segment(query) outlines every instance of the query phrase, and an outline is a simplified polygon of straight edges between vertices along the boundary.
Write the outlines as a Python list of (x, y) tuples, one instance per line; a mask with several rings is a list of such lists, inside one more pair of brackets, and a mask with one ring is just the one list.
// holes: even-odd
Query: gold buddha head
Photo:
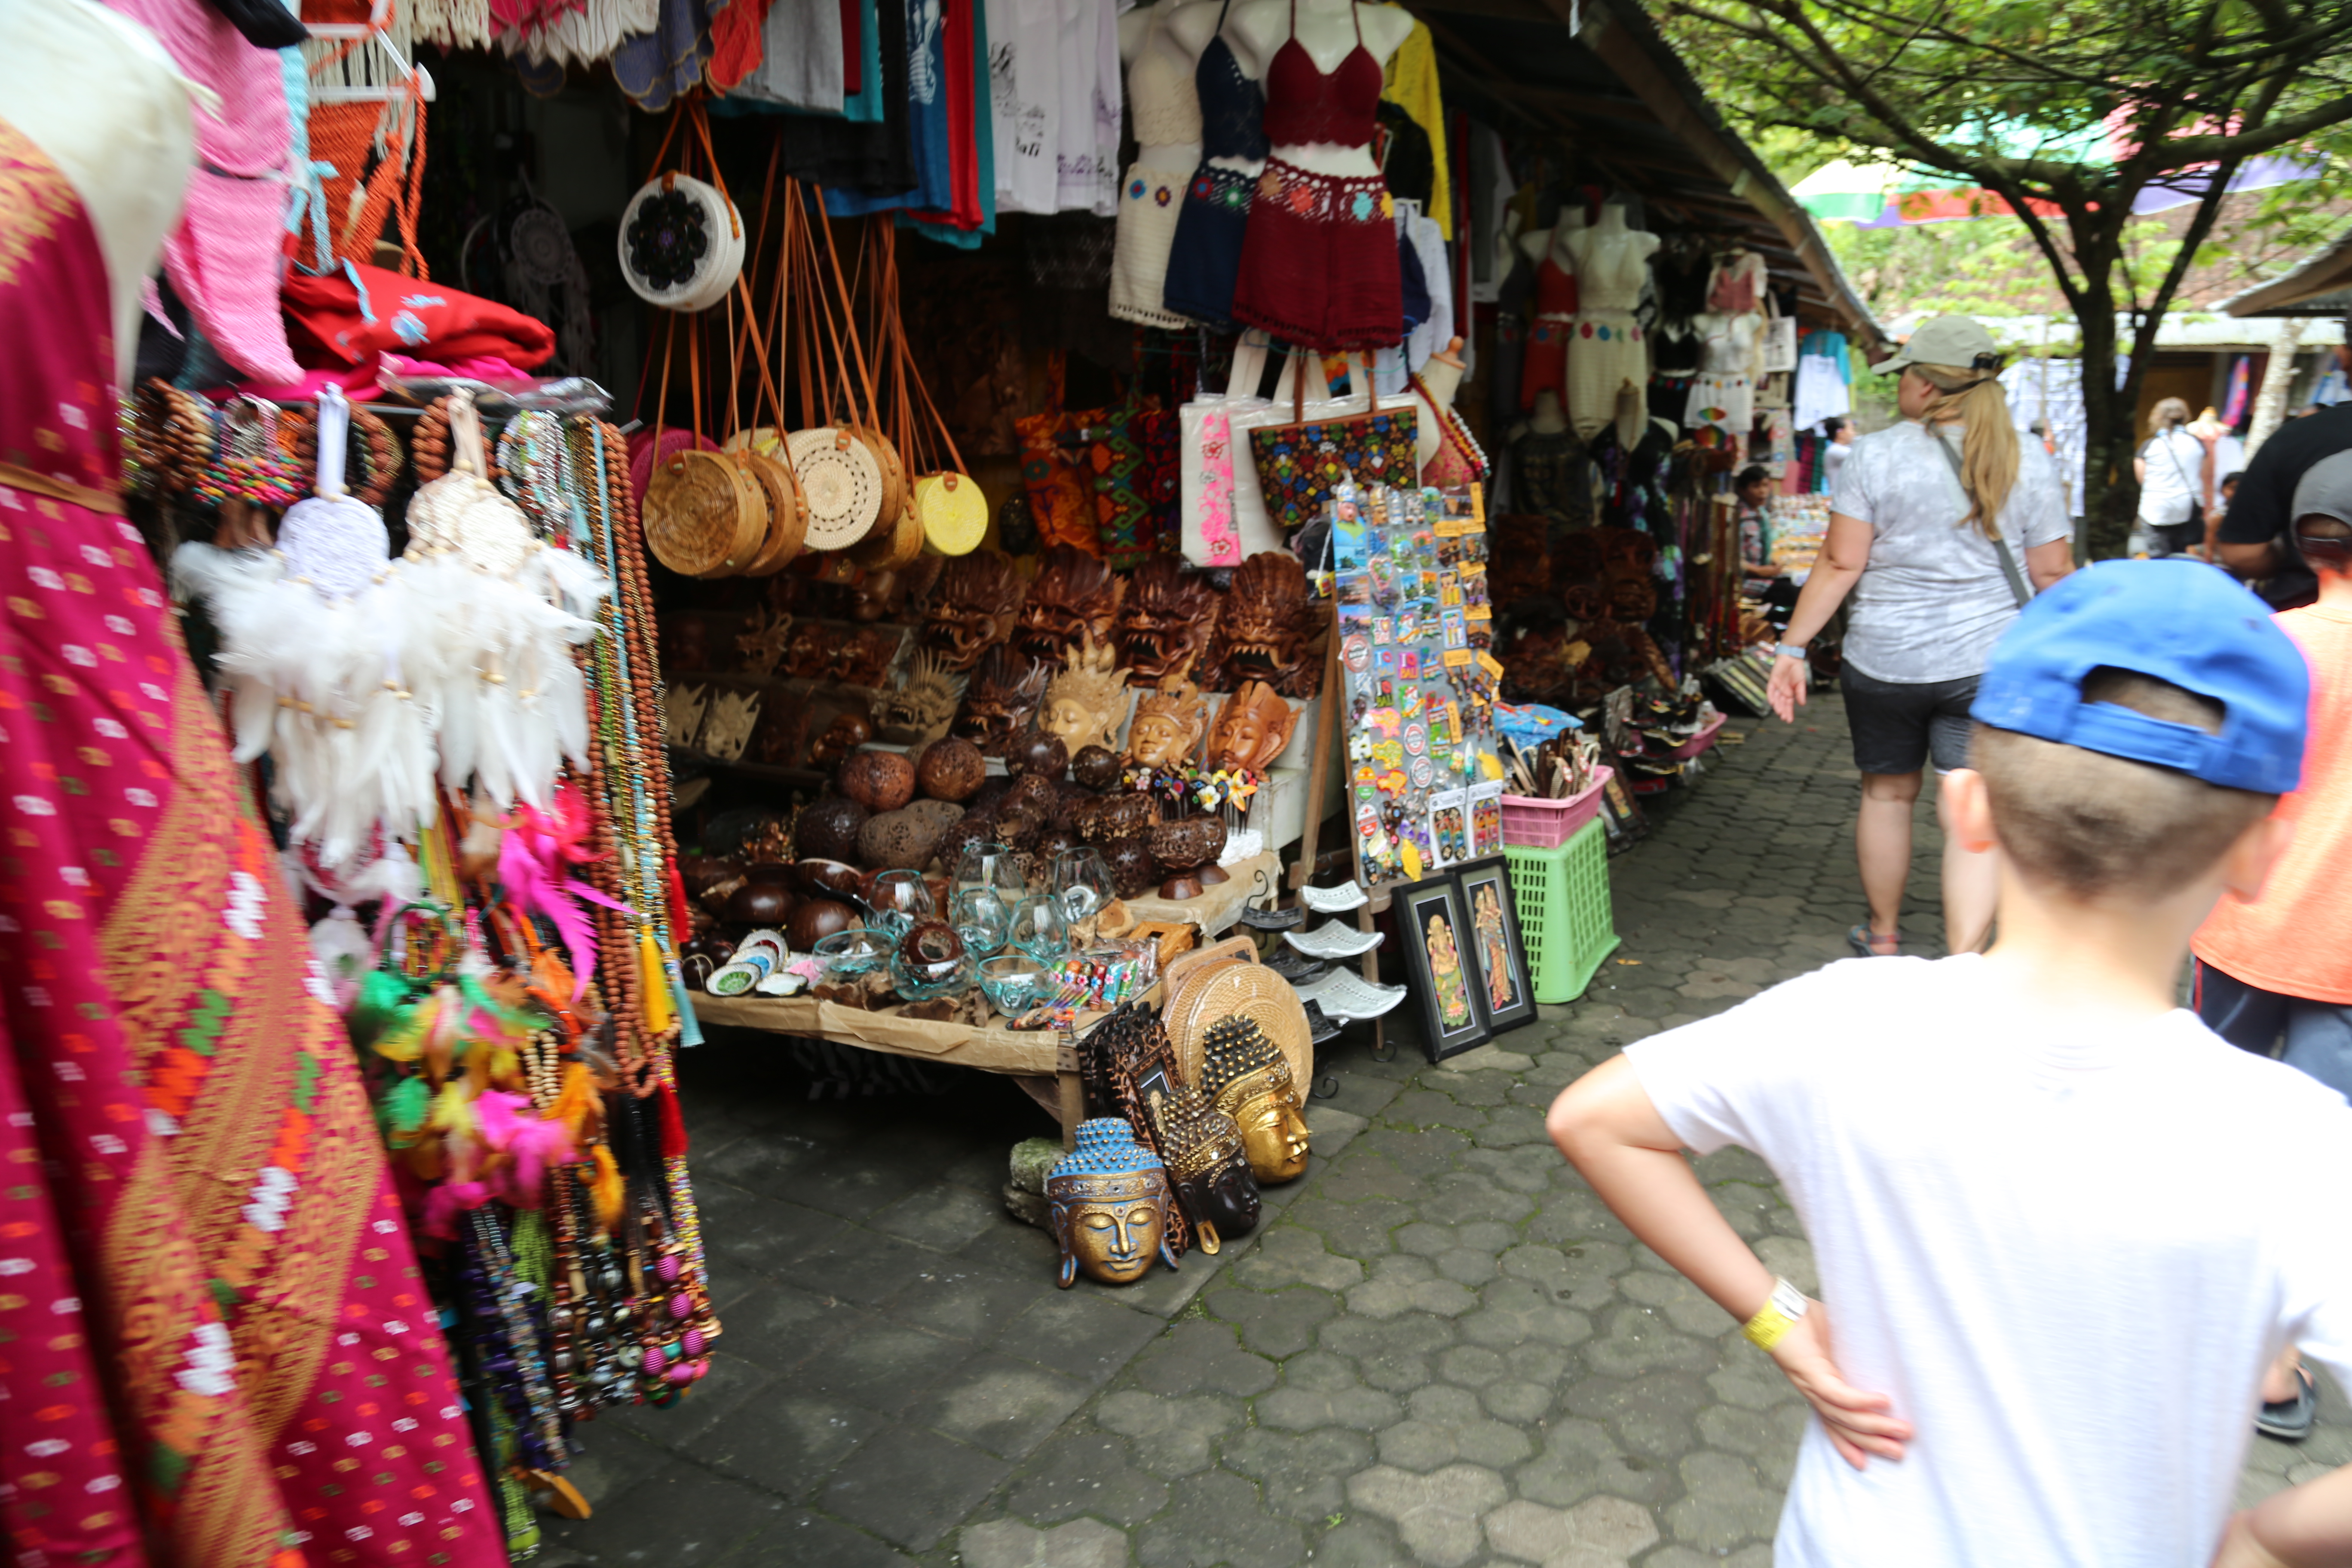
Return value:
[(1230, 1118), (1239, 1130), (1252, 1173), (1261, 1184), (1276, 1184), (1296, 1179), (1306, 1168), (1310, 1141), (1301, 1101), (1286, 1058), (1253, 1019), (1233, 1016), (1213, 1026), (1204, 1037), (1201, 1088), (1214, 1110)]
[(1161, 1159), (1137, 1142), (1128, 1123), (1119, 1118), (1097, 1118), (1080, 1124), (1076, 1148), (1055, 1165), (1045, 1184), (1052, 1226), (1060, 1251), (1059, 1286), (1067, 1289), (1079, 1272), (1107, 1286), (1130, 1283), (1147, 1272), (1156, 1255), (1174, 1268), (1177, 1261), (1168, 1238), (1169, 1205), (1173, 1200)]
[(1140, 697), (1129, 731), (1127, 762), (1141, 768), (1179, 768), (1192, 761), (1205, 731), (1206, 701), (1190, 681), (1179, 676), (1164, 682), (1158, 691)]
[(1216, 1253), (1221, 1237), (1244, 1235), (1259, 1222), (1262, 1203), (1241, 1131), (1231, 1117), (1213, 1108), (1199, 1089), (1180, 1084), (1165, 1095), (1155, 1089), (1144, 1096), (1146, 1114), (1151, 1121), (1153, 1140), (1162, 1156), (1179, 1200), (1195, 1226), (1204, 1253)]

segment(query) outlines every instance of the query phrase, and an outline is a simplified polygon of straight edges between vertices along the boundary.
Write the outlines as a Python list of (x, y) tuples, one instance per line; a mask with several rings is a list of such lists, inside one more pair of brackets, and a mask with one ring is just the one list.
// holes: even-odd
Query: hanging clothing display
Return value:
[[(1391, 196), (1380, 176), (1345, 177), (1319, 174), (1271, 155), (1257, 185), (1244, 245), (1234, 305), (1234, 319), (1300, 345), (1327, 351), (1389, 345), (1402, 338), (1402, 298)], [(1367, 149), (1373, 137), (1382, 79), (1381, 64), (1362, 40), (1361, 14), (1349, 6), (1357, 44), (1330, 72), (1322, 71), (1296, 36), (1296, 0), (1292, 0), (1292, 35), (1276, 52), (1266, 71), (1265, 135), (1274, 147), (1318, 143)]]
[(1635, 313), (1648, 274), (1648, 259), (1660, 245), (1655, 236), (1627, 226), (1620, 205), (1604, 205), (1601, 220), (1569, 241), (1576, 263), (1578, 307), (1568, 358), (1568, 410), (1571, 426), (1588, 442), (1604, 426), (1615, 422), (1626, 446), (1638, 442), (1646, 418), (1646, 387), (1649, 375), (1648, 350)]
[(1123, 97), (1115, 8), (1104, 0), (1063, 0), (1057, 35), (1057, 210), (1089, 212), (1105, 218), (1116, 217), (1118, 208), (1118, 152), (1122, 132)]
[(1702, 368), (1694, 382), (1682, 420), (1686, 428), (1710, 425), (1743, 439), (1753, 428), (1756, 402), (1756, 363), (1765, 320), (1759, 312), (1702, 318), (1704, 330)]
[(763, 23), (761, 63), (733, 89), (739, 96), (828, 115), (840, 115), (845, 103), (846, 73), (842, 9), (837, 0), (775, 0)]
[(1112, 318), (1176, 331), (1192, 323), (1164, 304), (1165, 280), (1191, 168), (1171, 166), (1169, 149), (1198, 145), (1203, 139), (1202, 114), (1194, 76), (1166, 33), (1161, 6), (1153, 9), (1143, 43), (1127, 76), (1127, 98), (1140, 153), (1122, 179), (1108, 310)]
[(1574, 335), (1579, 297), (1576, 276), (1549, 248), (1534, 272), (1533, 319), (1529, 328), (1518, 390), (1519, 406), (1531, 407), (1539, 393), (1549, 390), (1565, 400), (1568, 393), (1567, 362), (1570, 337)]
[(1433, 38), (1427, 23), (1418, 20), (1386, 66), (1382, 99), (1402, 110), (1419, 129), (1428, 144), (1432, 184), (1425, 209), (1436, 224), (1442, 240), (1454, 240), (1454, 201), (1451, 163)]
[(1845, 337), (1840, 332), (1818, 331), (1806, 334), (1801, 343), (1796, 372), (1792, 415), (1794, 424), (1801, 427), (1815, 426), (1847, 415), (1851, 411), (1850, 353)]
[(1263, 84), (1246, 76), (1223, 32), (1232, 0), (1222, 0), (1218, 28), (1196, 60), (1193, 79), (1201, 115), (1202, 157), (1184, 192), (1168, 264), (1162, 302), (1168, 310), (1221, 331), (1231, 324), (1232, 302), (1257, 178), (1269, 151), (1264, 122), (1265, 98)]
[[(188, 174), (188, 97), (150, 45), (89, 7), (21, 10), (0, 75), (0, 335), (11, 347), (0, 408), (0, 577), (12, 609), (0, 626), (10, 852), (1, 876), (0, 1140), (12, 1177), (0, 1194), (10, 1274), (0, 1298), (0, 1396), (17, 1424), (0, 1462), (13, 1552), (40, 1561), (270, 1562), (297, 1539), (348, 1541), (359, 1563), (499, 1568), (505, 1548), (355, 1064), (316, 982), (299, 913), (188, 657), (160, 576), (122, 512), (110, 272), (127, 256), (134, 286), (163, 243), (170, 205), (79, 195), (79, 180), (175, 193)], [(372, 1463), (346, 1476), (338, 1460), (365, 1447)], [(103, 102), (106, 124), (93, 135), (88, 106)]]
[(1061, 11), (1055, 0), (987, 0), (991, 56), (991, 128), (996, 157), (996, 190), (1000, 211), (1046, 214), (1058, 210), (1058, 179), (1055, 166), (1060, 137), (1059, 43)]

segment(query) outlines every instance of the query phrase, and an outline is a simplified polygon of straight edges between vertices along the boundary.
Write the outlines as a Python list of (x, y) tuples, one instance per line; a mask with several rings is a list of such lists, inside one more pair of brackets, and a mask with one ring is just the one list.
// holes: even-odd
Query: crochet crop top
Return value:
[(1266, 99), (1263, 84), (1246, 75), (1222, 33), (1232, 0), (1226, 0), (1219, 19), (1219, 30), (1203, 48), (1196, 63), (1194, 79), (1200, 114), (1203, 159), (1227, 158), (1251, 162), (1262, 162), (1270, 151), (1265, 123)]
[(1141, 147), (1195, 143), (1202, 139), (1202, 118), (1193, 74), (1185, 70), (1181, 59), (1163, 39), (1161, 27), (1156, 18), (1149, 28), (1142, 47), (1127, 72), (1126, 89), (1135, 139)]
[(1357, 31), (1357, 47), (1329, 73), (1322, 72), (1296, 35), (1297, 0), (1291, 0), (1292, 37), (1276, 51), (1266, 73), (1265, 135), (1276, 145), (1323, 142), (1353, 147), (1368, 146), (1373, 139), (1385, 75), (1379, 60), (1362, 42), (1360, 14), (1353, 3), (1349, 8)]

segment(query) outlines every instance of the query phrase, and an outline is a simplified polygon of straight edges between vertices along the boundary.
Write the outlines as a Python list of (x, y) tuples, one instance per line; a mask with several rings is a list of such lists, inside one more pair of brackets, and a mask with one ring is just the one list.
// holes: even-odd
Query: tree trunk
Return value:
[(2116, 313), (2111, 295), (2102, 289), (2083, 299), (2076, 315), (2082, 337), (2080, 382), (2084, 413), (2084, 530), (2076, 550), (2078, 560), (2114, 558), (2125, 553), (2137, 507), (2139, 488), (2132, 468), (2135, 441), (2134, 423), (2139, 388), (2146, 372), (2146, 355), (2135, 356), (2122, 386), (2116, 386)]

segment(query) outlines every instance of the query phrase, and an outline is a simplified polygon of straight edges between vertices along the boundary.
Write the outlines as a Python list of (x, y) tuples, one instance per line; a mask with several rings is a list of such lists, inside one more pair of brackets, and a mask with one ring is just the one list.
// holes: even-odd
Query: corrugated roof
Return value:
[(2274, 316), (2333, 316), (2352, 314), (2352, 228), (2282, 276), (2218, 301), (2217, 308), (2237, 317)]

